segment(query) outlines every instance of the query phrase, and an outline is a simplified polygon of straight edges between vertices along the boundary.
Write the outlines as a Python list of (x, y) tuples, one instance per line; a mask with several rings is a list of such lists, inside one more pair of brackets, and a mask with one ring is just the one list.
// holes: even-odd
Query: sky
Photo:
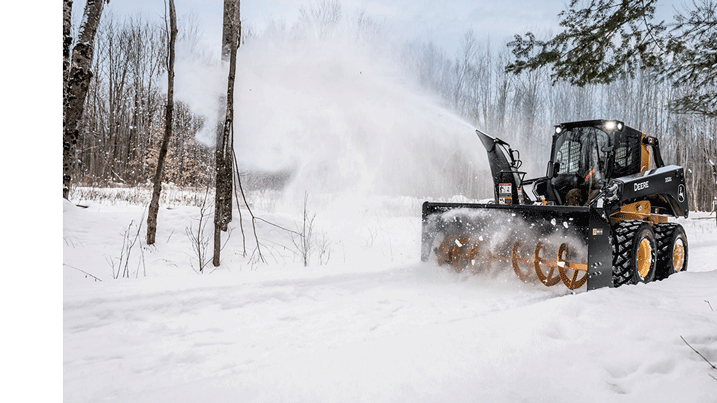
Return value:
[[(361, 0), (357, 1), (341, 1), (343, 11), (348, 15), (364, 9), (368, 16), (389, 26), (396, 35), (403, 35), (405, 39), (430, 38), (451, 55), (459, 49), (461, 37), (469, 30), (473, 30), (479, 39), (490, 38), (492, 43), (502, 43), (515, 35), (531, 31), (538, 33), (558, 30), (558, 14), (567, 7), (568, 1), (542, 0), (516, 0), (500, 2), (492, 1), (458, 0)], [(277, 0), (273, 1), (259, 0), (241, 0), (241, 10), (242, 22), (261, 32), (271, 21), (292, 23), (298, 16), (300, 8), (320, 2), (316, 0)], [(209, 44), (216, 43), (218, 48), (221, 38), (223, 0), (175, 0), (178, 16), (194, 13), (203, 31), (203, 39)], [(113, 0), (105, 10), (119, 16), (139, 13), (160, 18), (164, 12), (164, 0)], [(680, 2), (672, 0), (657, 2), (657, 18), (669, 19), (673, 13), (673, 5)], [(81, 16), (85, 1), (75, 0), (73, 14), (77, 22)]]
[[(501, 44), (517, 35), (531, 31), (539, 34), (558, 31), (558, 14), (567, 8), (569, 1), (543, 0), (479, 1), (471, 0), (359, 0), (355, 1), (341, 1), (343, 13), (350, 14), (363, 10), (372, 18), (389, 26), (396, 35), (400, 35), (407, 39), (431, 39), (450, 55), (458, 51), (461, 39), (467, 31), (472, 30), (479, 39), (490, 39), (491, 43)], [(300, 8), (323, 0), (241, 0), (242, 22), (261, 32), (271, 22), (293, 22), (298, 17)], [(215, 43), (218, 48), (221, 39), (223, 0), (174, 0), (180, 21), (183, 15), (194, 14), (203, 32), (203, 40), (210, 46)], [(113, 0), (104, 9), (120, 17), (140, 13), (145, 16), (161, 18), (164, 13), (164, 0)], [(656, 6), (656, 18), (670, 21), (674, 12), (674, 7), (681, 7), (682, 0), (660, 0)], [(73, 4), (73, 20), (79, 21), (85, 4), (85, 0), (76, 0)]]
[[(517, 0), (502, 3), (485, 1), (448, 0), (440, 2), (425, 0), (362, 0), (358, 1), (341, 1), (343, 11), (349, 14), (364, 9), (368, 15), (376, 20), (385, 22), (398, 33), (412, 37), (430, 37), (447, 49), (458, 44), (461, 36), (470, 28), (480, 37), (507, 38), (526, 29), (556, 27), (556, 16), (563, 7), (563, 2), (540, 0)], [(299, 9), (319, 2), (310, 0), (303, 1), (291, 0), (241, 0), (242, 21), (260, 31), (273, 21), (284, 21), (290, 23), (298, 17)], [(175, 0), (178, 15), (194, 13), (202, 26), (206, 40), (220, 42), (223, 1)], [(110, 2), (105, 11), (123, 15), (141, 13), (148, 16), (163, 16), (164, 2), (160, 0), (149, 1), (137, 0), (116, 0)], [(85, 0), (74, 1), (73, 13), (76, 19), (80, 19)]]

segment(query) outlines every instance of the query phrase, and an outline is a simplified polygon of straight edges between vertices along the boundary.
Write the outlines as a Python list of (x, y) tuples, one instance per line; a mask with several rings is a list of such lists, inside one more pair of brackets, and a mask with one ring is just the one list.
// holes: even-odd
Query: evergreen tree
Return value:
[(717, 3), (711, 0), (704, 0), (699, 3), (693, 1), (693, 9), (686, 15), (679, 12), (675, 17), (676, 23), (667, 42), (667, 50), (672, 59), (665, 72), (675, 85), (689, 88), (687, 95), (678, 98), (671, 103), (672, 110), (682, 113), (696, 113), (711, 117), (717, 117), (717, 93), (714, 88), (717, 81)]
[(664, 21), (654, 22), (654, 16), (656, 0), (591, 0), (582, 8), (584, 3), (579, 0), (571, 0), (568, 10), (559, 13), (562, 31), (546, 41), (538, 40), (533, 33), (529, 32), (523, 36), (517, 35), (509, 45), (516, 59), (507, 65), (506, 71), (518, 74), (526, 70), (533, 70), (546, 66), (552, 66), (552, 82), (565, 81), (581, 87), (590, 84), (607, 84), (626, 77), (633, 78), (637, 70), (646, 69), (657, 74), (662, 78), (670, 80), (674, 85), (687, 88), (687, 95), (674, 100), (670, 105), (673, 110), (680, 113), (695, 113), (711, 117), (717, 116), (717, 101), (715, 90), (717, 55), (717, 21), (715, 17), (716, 3), (712, 0), (693, 1), (692, 8), (687, 15), (679, 13), (674, 17), (676, 21), (668, 31)]

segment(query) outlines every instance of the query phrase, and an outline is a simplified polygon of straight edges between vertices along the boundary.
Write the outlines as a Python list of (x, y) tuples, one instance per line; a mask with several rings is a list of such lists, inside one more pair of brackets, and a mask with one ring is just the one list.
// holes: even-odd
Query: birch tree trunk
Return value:
[[(78, 124), (82, 116), (85, 101), (92, 74), (90, 69), (93, 58), (94, 40), (100, 20), (105, 0), (88, 0), (86, 4), (81, 25), (79, 31), (78, 40), (72, 52), (71, 65), (69, 72), (66, 77), (66, 87), (63, 92), (63, 198), (68, 199), (74, 156), (74, 148), (79, 136)], [(63, 45), (69, 48), (69, 21), (71, 14), (72, 1), (65, 0), (63, 4), (63, 33), (66, 34)]]
[(220, 266), (221, 236), (221, 231), (226, 231), (228, 223), (232, 220), (232, 190), (233, 168), (232, 153), (233, 141), (232, 136), (233, 114), (233, 98), (236, 67), (236, 57), (240, 36), (240, 5), (239, 0), (224, 0), (224, 22), (222, 52), (223, 60), (228, 54), (229, 58), (229, 65), (228, 86), (226, 100), (226, 112), (223, 126), (216, 145), (216, 175), (214, 248), (213, 263), (215, 267)]
[(147, 244), (151, 245), (155, 243), (157, 220), (161, 190), (162, 176), (164, 164), (172, 131), (174, 101), (173, 100), (174, 73), (175, 53), (175, 45), (177, 33), (176, 14), (175, 9), (174, 0), (168, 0), (169, 6), (169, 17), (170, 23), (169, 34), (167, 67), (168, 73), (168, 88), (164, 133), (159, 153), (156, 171), (153, 180), (153, 192), (151, 201), (149, 207), (147, 222)]

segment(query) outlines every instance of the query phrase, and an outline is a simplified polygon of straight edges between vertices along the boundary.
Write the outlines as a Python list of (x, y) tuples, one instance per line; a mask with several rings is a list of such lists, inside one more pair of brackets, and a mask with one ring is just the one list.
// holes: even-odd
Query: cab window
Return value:
[(602, 150), (609, 145), (609, 138), (607, 134), (598, 128), (592, 127), (579, 127), (566, 130), (561, 133), (556, 143), (556, 150), (555, 161), (561, 163), (557, 174), (569, 174), (574, 173), (582, 176), (593, 170), (597, 173), (601, 173), (605, 168), (605, 156)]

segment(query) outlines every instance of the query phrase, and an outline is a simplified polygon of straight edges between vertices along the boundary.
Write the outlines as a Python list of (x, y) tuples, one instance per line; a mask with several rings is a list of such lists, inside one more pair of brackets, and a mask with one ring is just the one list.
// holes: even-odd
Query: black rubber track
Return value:
[(676, 223), (660, 223), (653, 227), (655, 234), (657, 249), (657, 269), (656, 279), (663, 279), (668, 277), (675, 272), (673, 265), (673, 257), (672, 253), (674, 244), (677, 239), (681, 238), (683, 242), (685, 255), (683, 267), (681, 271), (687, 271), (688, 255), (688, 247), (686, 234), (682, 226)]
[[(653, 280), (655, 275), (656, 259), (655, 257), (656, 245), (653, 232), (649, 224), (642, 221), (634, 220), (625, 220), (617, 223), (613, 228), (613, 287), (618, 287), (627, 284), (635, 284), (640, 281), (649, 282)], [(636, 263), (637, 247), (640, 241), (643, 237), (648, 237), (652, 241), (653, 263), (651, 270), (644, 280), (641, 280), (637, 272)]]

